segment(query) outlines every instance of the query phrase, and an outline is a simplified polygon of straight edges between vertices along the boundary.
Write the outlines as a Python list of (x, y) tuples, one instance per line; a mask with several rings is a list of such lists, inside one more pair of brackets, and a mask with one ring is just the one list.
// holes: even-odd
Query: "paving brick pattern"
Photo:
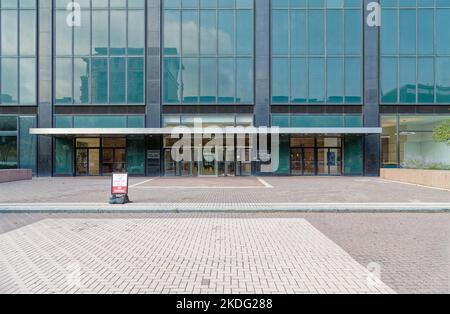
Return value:
[(0, 293), (216, 293), (393, 293), (394, 291), (371, 275), (366, 269), (335, 243), (302, 218), (272, 218), (260, 219), (248, 217), (244, 219), (221, 216), (211, 217), (181, 218), (160, 216), (159, 218), (99, 219), (44, 219), (0, 235)]
[[(0, 214), (0, 234), (12, 231), (27, 225), (35, 223), (44, 219), (82, 219), (86, 221), (97, 219), (199, 219), (207, 218), (234, 219), (261, 219), (280, 218), (284, 219), (303, 218), (340, 246), (362, 265), (366, 266), (373, 262), (380, 264), (382, 281), (399, 293), (450, 293), (450, 214), (400, 213), (244, 213), (150, 213), (134, 214), (126, 213), (104, 214), (49, 213)], [(8, 273), (3, 268), (0, 272), (5, 278)]]
[[(450, 203), (450, 191), (440, 190), (385, 181), (377, 178), (358, 178), (346, 177), (332, 178), (316, 177), (312, 178), (304, 177), (273, 177), (263, 178), (271, 187), (266, 187), (256, 178), (247, 178), (182, 178), (178, 180), (167, 178), (158, 178), (138, 186), (130, 188), (130, 198), (135, 204), (162, 203), (217, 203), (240, 204), (279, 203), (387, 203), (393, 202), (404, 203)], [(0, 184), (0, 204), (26, 203), (107, 203), (110, 195), (110, 178), (42, 178), (28, 181)], [(131, 186), (150, 180), (150, 178), (131, 178), (130, 182)]]

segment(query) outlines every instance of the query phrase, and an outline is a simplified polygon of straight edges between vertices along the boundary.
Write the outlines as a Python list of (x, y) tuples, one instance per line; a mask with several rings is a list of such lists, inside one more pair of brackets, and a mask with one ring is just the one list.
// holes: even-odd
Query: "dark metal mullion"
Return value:
[(397, 150), (397, 166), (399, 167), (401, 166), (400, 159), (401, 161), (400, 146), (401, 137), (400, 134), (400, 116), (398, 113), (396, 116), (396, 122), (397, 128), (396, 126), (397, 132), (397, 144), (396, 142)]
[(15, 10), (16, 12), (16, 19), (17, 23), (16, 27), (17, 35), (16, 33), (17, 43), (17, 55), (16, 53), (17, 59), (17, 96), (16, 94), (17, 99), (17, 103), (18, 105), (21, 103), (20, 98), (20, 49), (20, 18), (19, 1)]
[[(1, 74), (3, 57), (2, 59), (2, 34), (0, 31), (0, 95), (2, 95), (2, 76)], [(2, 17), (2, 13), (3, 11), (0, 7), (0, 27), (1, 29)], [(1, 97), (0, 96), (0, 106), (2, 103)]]
[(107, 76), (107, 104), (109, 105), (111, 104), (110, 89), (111, 73), (110, 69), (111, 65), (111, 8), (110, 1), (108, 0), (107, 20), (108, 25), (107, 26), (108, 37), (107, 58), (106, 57), (107, 63), (107, 70), (106, 68)]
[(125, 96), (124, 103), (128, 105), (128, 55), (129, 39), (128, 41), (129, 29), (129, 5), (128, 1), (126, 2), (125, 17), (126, 24), (125, 27), (125, 74), (124, 72), (125, 80), (125, 93), (124, 98)]

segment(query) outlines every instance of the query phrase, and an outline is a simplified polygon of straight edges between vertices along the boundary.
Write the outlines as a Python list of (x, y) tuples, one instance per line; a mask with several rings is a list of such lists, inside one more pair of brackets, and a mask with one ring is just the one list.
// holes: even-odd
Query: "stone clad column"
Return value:
[[(37, 79), (38, 85), (38, 128), (52, 128), (53, 124), (53, 110), (52, 87), (52, 1), (38, 1), (38, 58), (37, 62), (38, 66), (38, 75)], [(53, 151), (52, 138), (45, 136), (38, 136), (38, 176), (44, 177), (52, 175), (53, 155)]]
[[(370, 26), (366, 19), (372, 11), (367, 11), (369, 3), (379, 3), (379, 0), (375, 1), (371, 0), (365, 0), (363, 9), (364, 13), (364, 80), (364, 127), (380, 127), (379, 81), (379, 65), (380, 27), (376, 26)], [(381, 164), (381, 135), (365, 135), (364, 156), (364, 171), (366, 176), (379, 176)]]
[(270, 0), (256, 0), (255, 2), (255, 126), (270, 126), (270, 33)]

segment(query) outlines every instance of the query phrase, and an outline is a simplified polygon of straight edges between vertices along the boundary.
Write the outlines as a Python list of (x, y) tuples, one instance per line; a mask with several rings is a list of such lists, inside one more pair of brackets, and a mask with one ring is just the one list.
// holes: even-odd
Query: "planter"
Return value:
[(0, 183), (11, 182), (16, 181), (27, 180), (31, 180), (32, 178), (32, 170), (30, 169), (13, 169), (9, 170), (0, 170)]
[(450, 190), (450, 170), (430, 170), (408, 169), (381, 169), (381, 176), (383, 179), (402, 182), (421, 185), (439, 188), (448, 189)]

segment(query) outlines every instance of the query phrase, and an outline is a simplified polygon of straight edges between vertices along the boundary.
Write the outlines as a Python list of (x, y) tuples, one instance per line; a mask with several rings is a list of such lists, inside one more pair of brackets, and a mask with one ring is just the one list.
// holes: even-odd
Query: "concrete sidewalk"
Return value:
[(210, 178), (131, 178), (129, 196), (133, 203), (125, 206), (108, 206), (110, 191), (110, 178), (52, 178), (10, 183), (0, 185), (0, 211), (7, 211), (109, 211), (113, 212), (122, 211), (258, 211), (445, 211), (450, 211), (450, 191), (398, 183), (375, 178), (347, 177), (266, 177), (262, 178), (250, 177)]

